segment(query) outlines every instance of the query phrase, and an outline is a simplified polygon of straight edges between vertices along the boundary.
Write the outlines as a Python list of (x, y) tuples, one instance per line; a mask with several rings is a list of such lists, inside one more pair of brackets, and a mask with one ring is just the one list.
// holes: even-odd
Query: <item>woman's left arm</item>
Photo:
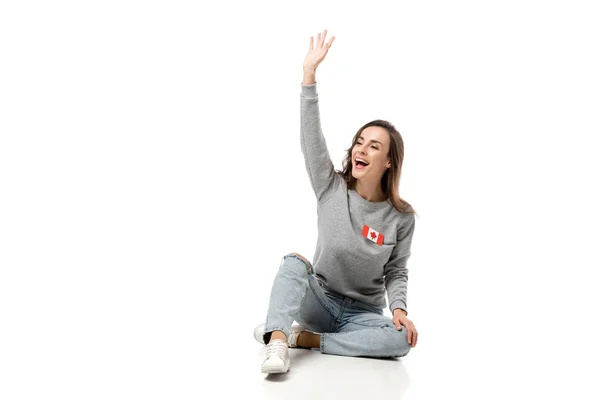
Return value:
[(390, 309), (393, 315), (393, 322), (397, 329), (401, 330), (403, 325), (406, 329), (408, 342), (412, 347), (416, 346), (418, 335), (413, 323), (407, 317), (406, 305), (407, 301), (406, 297), (408, 277), (408, 273), (407, 262), (411, 254), (411, 246), (415, 225), (414, 214), (401, 229), (397, 232), (397, 241), (389, 260), (384, 267), (384, 278)]
[(395, 309), (400, 309), (407, 310), (407, 294), (408, 272), (407, 263), (411, 253), (411, 244), (415, 226), (415, 218), (412, 214), (404, 223), (402, 227), (397, 231), (396, 242), (389, 259), (384, 267), (384, 280), (388, 298), (389, 309), (393, 314)]

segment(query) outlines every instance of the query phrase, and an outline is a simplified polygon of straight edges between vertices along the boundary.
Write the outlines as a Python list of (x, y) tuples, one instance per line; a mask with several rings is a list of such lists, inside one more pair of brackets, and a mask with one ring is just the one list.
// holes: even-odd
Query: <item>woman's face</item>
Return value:
[[(352, 176), (357, 179), (380, 180), (387, 168), (391, 167), (391, 162), (388, 158), (390, 139), (387, 130), (378, 126), (369, 126), (362, 131), (352, 150)], [(358, 158), (369, 164), (364, 166), (357, 162)]]

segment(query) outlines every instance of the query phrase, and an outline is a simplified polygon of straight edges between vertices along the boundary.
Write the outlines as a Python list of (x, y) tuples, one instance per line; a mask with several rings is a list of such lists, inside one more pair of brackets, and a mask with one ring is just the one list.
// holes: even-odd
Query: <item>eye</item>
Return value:
[[(378, 149), (375, 145), (371, 145), (370, 147), (376, 149)], [(356, 145), (362, 145), (362, 143), (360, 142), (356, 142)]]

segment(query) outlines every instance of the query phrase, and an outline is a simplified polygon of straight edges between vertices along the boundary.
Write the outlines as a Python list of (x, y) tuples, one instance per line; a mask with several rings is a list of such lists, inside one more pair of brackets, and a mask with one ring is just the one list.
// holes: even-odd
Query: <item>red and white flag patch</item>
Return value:
[(376, 231), (365, 224), (362, 231), (362, 236), (367, 238), (368, 239), (381, 246), (382, 246), (384, 239), (384, 235)]

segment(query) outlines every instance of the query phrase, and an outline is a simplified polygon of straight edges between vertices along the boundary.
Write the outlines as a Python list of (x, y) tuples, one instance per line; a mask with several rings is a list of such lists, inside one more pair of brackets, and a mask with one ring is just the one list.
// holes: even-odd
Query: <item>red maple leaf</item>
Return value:
[(377, 236), (375, 232), (371, 232), (371, 236), (374, 240)]

